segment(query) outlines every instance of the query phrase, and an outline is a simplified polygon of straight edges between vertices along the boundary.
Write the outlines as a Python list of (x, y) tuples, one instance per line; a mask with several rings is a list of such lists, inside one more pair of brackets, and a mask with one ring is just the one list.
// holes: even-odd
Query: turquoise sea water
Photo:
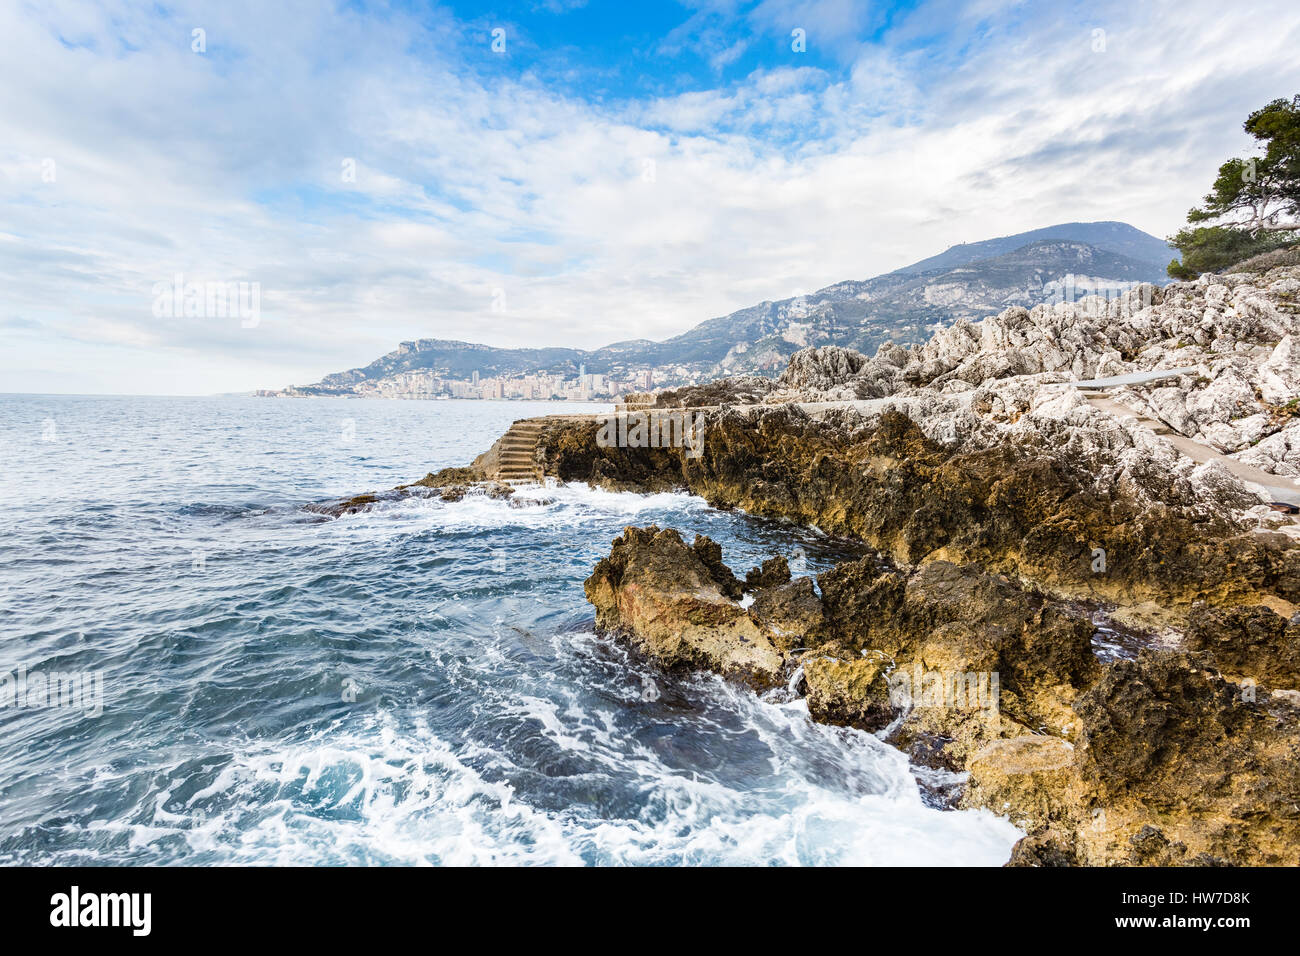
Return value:
[[(575, 486), (521, 492), (514, 500), (410, 500), (335, 520), (304, 511), (307, 502), (391, 487), (443, 466), (468, 463), (516, 418), (573, 408), (539, 403), (0, 396), (0, 863), (127, 863), (1000, 864), (1020, 834), (988, 813), (940, 811), (924, 798), (904, 756), (867, 734), (812, 724), (801, 700), (758, 696), (710, 676), (668, 676), (595, 634), (581, 583), (624, 525), (656, 523), (714, 537), (738, 573), (775, 553), (806, 552), (810, 574), (854, 553), (851, 547), (808, 531), (710, 508), (688, 494), (617, 495)], [(62, 697), (34, 691), (51, 674), (74, 675)]]

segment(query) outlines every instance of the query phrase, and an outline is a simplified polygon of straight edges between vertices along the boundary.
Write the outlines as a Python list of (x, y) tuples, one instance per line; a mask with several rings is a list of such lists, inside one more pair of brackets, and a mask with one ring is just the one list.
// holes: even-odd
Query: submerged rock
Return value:
[(436, 497), (442, 501), (451, 503), (461, 501), (467, 496), (482, 495), (495, 500), (510, 499), (516, 491), (510, 485), (494, 480), (486, 480), (481, 472), (471, 468), (445, 468), (436, 473), (430, 473), (421, 479), (386, 491), (366, 493), (347, 498), (309, 504), (305, 510), (333, 517), (339, 517), (370, 510), (373, 505), (402, 501), (406, 499)]

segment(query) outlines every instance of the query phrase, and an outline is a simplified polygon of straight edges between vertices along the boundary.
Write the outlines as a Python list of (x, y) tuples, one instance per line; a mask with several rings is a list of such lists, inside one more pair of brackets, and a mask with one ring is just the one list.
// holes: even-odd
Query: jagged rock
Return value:
[(654, 403), (656, 407), (704, 407), (726, 404), (753, 404), (761, 402), (775, 389), (773, 380), (750, 375), (722, 379), (712, 382), (661, 391), (656, 395)]
[[(882, 346), (873, 360), (842, 349), (809, 349), (796, 357), (767, 402), (824, 401), (962, 393), (970, 388), (985, 389), (999, 381), (1049, 374), (1067, 381), (1194, 364), (1199, 371), (1179, 377), (1175, 383), (1137, 384), (1121, 389), (1120, 400), (1161, 421), (1180, 434), (1206, 442), (1230, 454), (1242, 453), (1283, 426), (1259, 401), (1279, 406), (1298, 396), (1300, 370), (1300, 312), (1291, 283), (1300, 284), (1300, 268), (1275, 269), (1269, 276), (1224, 276), (1207, 283), (1175, 283), (1163, 289), (1141, 285), (1112, 300), (1095, 297), (1028, 310), (1017, 306), (977, 323), (962, 320), (939, 332), (922, 347)], [(1281, 462), (1265, 457), (1261, 466), (1288, 475), (1297, 467), (1287, 450)], [(1263, 348), (1273, 353), (1267, 362), (1258, 361)]]
[[(1158, 433), (1171, 431), (1217, 447), (1274, 474), (1300, 474), (1300, 419), (1281, 397), (1295, 396), (1294, 341), (1300, 341), (1300, 268), (1285, 267), (1264, 275), (1237, 274), (1132, 290), (1121, 297), (1005, 311), (980, 323), (958, 322), (918, 348), (882, 346), (872, 359), (841, 349), (805, 349), (759, 405), (708, 412), (703, 455), (689, 458), (681, 449), (593, 449), (582, 424), (559, 424), (549, 433), (548, 474), (630, 488), (686, 487), (715, 505), (807, 524), (872, 545), (878, 554), (794, 581), (781, 561), (768, 561), (738, 582), (712, 541), (687, 547), (674, 532), (628, 529), (586, 584), (601, 627), (621, 633), (665, 663), (704, 667), (768, 688), (800, 668), (812, 718), (884, 733), (916, 761), (969, 773), (964, 805), (989, 807), (1028, 828), (1011, 861), (1019, 865), (1300, 863), (1300, 658), (1294, 613), (1300, 602), (1300, 537), (1291, 518), (1272, 511), (1218, 459), (1199, 465)], [(1145, 621), (1182, 649), (1097, 663), (1088, 612), (1066, 600), (1108, 601), (1118, 619)], [(1067, 386), (1070, 380), (1173, 367), (1178, 376), (1118, 387), (1107, 401)], [(1141, 414), (1168, 426), (1150, 431)]]
[[(707, 668), (764, 688), (774, 686), (798, 662), (813, 719), (881, 731), (923, 763), (967, 772), (969, 783), (959, 802), (1003, 814), (1030, 833), (1012, 854), (1012, 865), (1300, 863), (1300, 694), (1270, 694), (1220, 677), (1214, 663), (1274, 682), (1295, 675), (1300, 653), (1293, 623), (1264, 608), (1196, 609), (1186, 642), (1210, 654), (1148, 650), (1102, 667), (1090, 650), (1091, 624), (1086, 615), (977, 568), (936, 561), (908, 571), (872, 556), (839, 565), (819, 577), (820, 598), (807, 577), (777, 584), (778, 563), (765, 563), (773, 580), (757, 590), (748, 610), (722, 592), (740, 584), (722, 562), (717, 544), (703, 537), (688, 547), (674, 530), (627, 528), (585, 584), (602, 629), (623, 635), (664, 664)], [(980, 675), (993, 679), (982, 686), (993, 694), (972, 694)]]
[(746, 575), (746, 585), (750, 588), (767, 588), (779, 586), (790, 581), (791, 575), (787, 560), (782, 556), (777, 556), (763, 561), (761, 567), (751, 569)]
[[(1235, 419), (1229, 422), (1201, 425), (1199, 438), (1226, 453), (1238, 452), (1256, 445), (1277, 431), (1277, 424), (1274, 417), (1262, 412)], [(1246, 460), (1244, 456), (1238, 456), (1239, 460)]]
[(685, 482), (680, 470), (679, 459), (671, 448), (639, 448), (603, 446), (597, 440), (601, 425), (594, 421), (569, 420), (549, 423), (542, 430), (537, 442), (535, 455), (545, 474), (563, 481), (582, 481), (607, 490), (667, 491), (683, 487)]
[(811, 578), (803, 577), (782, 584), (771, 584), (758, 591), (749, 610), (752, 617), (770, 634), (774, 644), (785, 653), (799, 648), (822, 643), (827, 637), (828, 630), (822, 601), (815, 592)]
[(1075, 784), (1075, 747), (1068, 742), (1055, 736), (1026, 734), (1018, 737), (992, 740), (970, 758), (968, 765), (971, 783), (963, 798), (964, 805), (987, 808), (1006, 816), (1021, 829), (1033, 831), (1045, 828), (1056, 818), (1058, 805)]
[(1300, 859), (1300, 813), (1295, 808), (1300, 797), (1300, 735), (1292, 705), (1272, 699), (1247, 700), (1239, 687), (1222, 679), (1202, 657), (1180, 653), (1143, 651), (1137, 660), (1115, 662), (1075, 704), (1084, 728), (1074, 748), (1047, 738), (992, 741), (969, 761), (970, 783), (962, 805), (988, 807), (1024, 824), (1031, 832), (1012, 853), (1012, 865), (1244, 865), (1295, 865)]
[(722, 560), (722, 552), (721, 545), (706, 536), (697, 535), (692, 545), (692, 550), (706, 569), (713, 583), (724, 596), (737, 601), (743, 594), (743, 585)]
[(902, 369), (907, 363), (910, 353), (908, 349), (892, 342), (887, 342), (879, 346), (874, 357), (876, 361), (882, 364), (889, 365), (897, 369)]
[(889, 662), (881, 656), (840, 658), (818, 653), (807, 656), (802, 662), (810, 716), (821, 722), (853, 726), (872, 731), (878, 730), (890, 724), (898, 709), (890, 699), (886, 668)]
[(430, 472), (423, 478), (409, 484), (398, 486), (398, 490), (417, 487), (440, 488), (452, 486), (463, 486), (484, 480), (484, 474), (471, 467), (452, 467), (442, 469), (436, 473)]
[(687, 546), (675, 530), (630, 527), (614, 542), (611, 554), (598, 563), (584, 585), (588, 599), (595, 607), (598, 628), (627, 637), (640, 651), (668, 666), (682, 665), (710, 669), (764, 688), (780, 681), (784, 660), (770, 636), (729, 593), (739, 594), (740, 584), (720, 562), (720, 548), (708, 538), (698, 536), (694, 546)]
[(1185, 861), (1200, 854), (1234, 863), (1295, 864), (1300, 858), (1300, 813), (1294, 808), (1300, 799), (1300, 741), (1294, 712), (1244, 700), (1240, 688), (1222, 679), (1197, 657), (1171, 652), (1144, 652), (1137, 661), (1120, 661), (1111, 667), (1101, 681), (1081, 698), (1077, 707), (1085, 725), (1078, 766), (1081, 779), (1103, 805), (1107, 823), (1091, 835), (1089, 854), (1106, 851), (1117, 835), (1135, 835), (1148, 825), (1158, 825), (1170, 843), (1183, 846), (1177, 855)]
[(845, 384), (856, 378), (868, 360), (861, 353), (837, 346), (826, 346), (819, 348), (806, 348), (793, 354), (786, 369), (777, 380), (778, 388), (807, 391), (828, 389)]
[[(994, 706), (966, 708), (1000, 713), (1015, 723), (1072, 737), (1078, 725), (1070, 706), (1077, 688), (1087, 686), (1098, 675), (1098, 665), (1091, 649), (1092, 622), (1025, 592), (1007, 579), (944, 561), (930, 562), (907, 574), (892, 569), (880, 570), (877, 561), (869, 558), (842, 564), (818, 577), (831, 639), (828, 645), (860, 669), (857, 658), (880, 656), (895, 669), (895, 698), (905, 689), (901, 706), (922, 696), (933, 673), (970, 682), (998, 698)], [(979, 737), (1006, 732), (997, 721), (986, 726), (936, 727), (957, 739), (956, 756), (973, 744), (969, 734)], [(864, 709), (854, 701), (834, 702), (824, 690), (821, 695), (828, 717)], [(878, 685), (872, 692), (878, 699), (882, 692)]]
[(1198, 429), (1196, 420), (1187, 406), (1188, 393), (1185, 388), (1173, 386), (1165, 386), (1151, 390), (1147, 397), (1147, 405), (1156, 418), (1181, 434), (1189, 436), (1197, 434)]
[(1267, 472), (1283, 476), (1300, 477), (1300, 418), (1293, 418), (1290, 423), (1280, 430), (1240, 452), (1236, 457), (1244, 463), (1256, 466)]
[(1206, 386), (1191, 393), (1185, 405), (1196, 429), (1203, 429), (1208, 425), (1227, 422), (1233, 419), (1241, 418), (1259, 409), (1254, 388), (1241, 372), (1234, 368), (1225, 368), (1222, 373)]
[(1018, 841), (1013, 848), (1011, 857), (1006, 865), (1010, 867), (1054, 867), (1075, 866), (1079, 863), (1071, 837), (1057, 830), (1045, 827), (1037, 830)]
[[(792, 405), (706, 413), (703, 456), (691, 459), (683, 449), (589, 449), (571, 458), (592, 470), (564, 470), (558, 476), (650, 491), (677, 482), (716, 506), (795, 521), (862, 541), (904, 566), (949, 559), (1016, 576), (1052, 593), (1132, 605), (1155, 601), (1174, 622), (1197, 600), (1221, 605), (1275, 599), (1300, 603), (1300, 541), (1281, 534), (1264, 534), (1248, 509), (1261, 501), (1218, 465), (1199, 466), (1156, 437), (1092, 407), (1075, 391), (1041, 384), (1027, 411), (1016, 409), (1019, 386), (1008, 381), (1005, 399), (993, 387), (976, 392), (968, 405), (951, 400), (891, 399), (882, 410), (831, 409), (814, 416)], [(982, 401), (1015, 419), (1002, 425), (980, 415)], [(1094, 566), (1098, 551), (1105, 553), (1104, 570)]]

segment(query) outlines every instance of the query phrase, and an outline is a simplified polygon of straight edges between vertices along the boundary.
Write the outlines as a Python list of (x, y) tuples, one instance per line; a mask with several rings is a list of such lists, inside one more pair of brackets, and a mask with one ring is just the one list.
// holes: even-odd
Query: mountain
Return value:
[(904, 344), (924, 342), (934, 330), (964, 317), (975, 321), (1015, 305), (1030, 307), (1044, 302), (1070, 301), (1084, 294), (1117, 292), (1138, 282), (1165, 283), (1165, 268), (1175, 251), (1161, 240), (1122, 222), (1064, 223), (1015, 235), (954, 246), (935, 256), (875, 278), (836, 283), (810, 295), (764, 302), (704, 322), (665, 341), (630, 340), (592, 351), (562, 348), (502, 349), (456, 341), (428, 339), (402, 343), (398, 349), (363, 367), (329, 375), (316, 385), (286, 391), (290, 394), (434, 394), (449, 380), (522, 376), (535, 373), (573, 378), (584, 365), (587, 372), (627, 382), (651, 371), (655, 385), (678, 385), (742, 373), (774, 375), (797, 349), (813, 345), (840, 344), (871, 355), (886, 340)]
[(344, 388), (368, 381), (377, 381), (405, 371), (430, 370), (445, 378), (468, 379), (476, 371), (482, 376), (518, 375), (541, 370), (569, 371), (577, 369), (589, 354), (580, 350), (560, 348), (505, 349), (451, 340), (424, 339), (416, 342), (403, 342), (399, 348), (364, 367), (325, 376), (319, 384), (327, 388)]

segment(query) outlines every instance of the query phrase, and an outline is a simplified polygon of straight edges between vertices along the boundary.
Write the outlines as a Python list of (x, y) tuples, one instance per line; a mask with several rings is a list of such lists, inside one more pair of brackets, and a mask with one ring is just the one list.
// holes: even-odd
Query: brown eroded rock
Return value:
[(814, 719), (876, 731), (905, 716), (893, 739), (909, 750), (923, 743), (930, 760), (955, 768), (987, 740), (1028, 734), (1040, 729), (1071, 738), (1078, 732), (1078, 718), (1070, 706), (1080, 690), (1096, 680), (1100, 669), (1091, 649), (1092, 624), (1079, 615), (974, 567), (935, 561), (905, 573), (876, 555), (842, 564), (819, 577), (820, 597), (810, 577), (780, 582), (789, 572), (783, 561), (768, 561), (750, 577), (753, 599), (748, 609), (736, 601), (741, 585), (721, 561), (720, 546), (704, 537), (689, 548), (674, 531), (628, 528), (587, 580), (586, 589), (601, 628), (628, 636), (645, 652), (666, 663), (703, 667), (766, 686), (800, 665)]
[[(911, 754), (914, 762), (969, 774), (960, 806), (990, 808), (1028, 831), (1009, 861), (1015, 865), (1300, 864), (1300, 706), (1288, 696), (1225, 680), (1208, 653), (1143, 650), (1138, 657), (1100, 665), (1091, 648), (1093, 626), (1083, 612), (974, 566), (935, 561), (903, 570), (876, 556), (842, 564), (818, 577), (820, 596), (808, 577), (782, 583), (777, 561), (757, 570), (750, 607), (734, 599), (742, 585), (722, 562), (720, 548), (705, 537), (688, 546), (675, 531), (628, 527), (585, 584), (600, 627), (629, 637), (635, 646), (665, 664), (707, 668), (765, 689), (799, 666), (812, 719), (877, 731), (888, 728), (888, 740)], [(1287, 671), (1291, 623), (1265, 608), (1198, 609), (1189, 643), (1275, 682)]]
[(1189, 622), (1185, 642), (1188, 650), (1208, 652), (1217, 667), (1234, 680), (1252, 679), (1270, 689), (1300, 690), (1300, 615), (1289, 620), (1263, 606), (1224, 608), (1207, 607), (1196, 609)]
[(789, 582), (791, 578), (790, 570), (786, 558), (782, 556), (777, 556), (763, 561), (761, 567), (751, 569), (746, 575), (746, 586), (753, 589), (776, 587)]
[[(1073, 862), (1089, 865), (1297, 865), (1300, 852), (1300, 712), (1289, 701), (1253, 694), (1221, 677), (1202, 656), (1170, 651), (1144, 651), (1137, 660), (1115, 662), (1076, 703), (1083, 729), (1068, 766), (1059, 744), (1026, 743), (1031, 760), (1007, 759), (1006, 742), (993, 742), (972, 758), (965, 805), (989, 807), (1032, 829), (1026, 843), (1013, 854), (1012, 863), (1027, 865)], [(1061, 762), (1046, 759), (1058, 749)]]
[[(890, 665), (896, 689), (907, 690), (914, 701), (924, 693), (932, 674), (963, 682), (967, 698), (970, 682), (984, 680), (990, 694), (996, 674), (997, 700), (990, 706), (947, 708), (917, 707), (917, 723), (937, 732), (954, 731), (956, 757), (985, 737), (1026, 732), (1005, 726), (1008, 721), (1072, 738), (1077, 733), (1078, 721), (1070, 707), (1079, 689), (1090, 685), (1101, 672), (1090, 643), (1094, 626), (1074, 610), (1054, 604), (1000, 576), (938, 560), (908, 572), (880, 568), (879, 562), (869, 558), (840, 565), (819, 577), (832, 643), (843, 659), (877, 655)], [(864, 706), (852, 700), (839, 701), (823, 689), (814, 703), (810, 689), (810, 711), (834, 722), (854, 722), (847, 717)], [(874, 712), (889, 695), (881, 679), (873, 684)], [(973, 723), (964, 720), (962, 710), (982, 711)], [(860, 686), (864, 665), (854, 660), (859, 676), (853, 686)]]
[(677, 454), (680, 449), (644, 447), (603, 447), (597, 441), (601, 426), (598, 421), (560, 420), (545, 424), (537, 441), (535, 455), (545, 474), (563, 481), (581, 481), (610, 491), (663, 491), (685, 487)]
[(756, 622), (739, 602), (740, 584), (721, 561), (720, 546), (703, 536), (697, 537), (694, 546), (687, 546), (675, 530), (628, 527), (614, 543), (610, 555), (600, 560), (585, 583), (586, 595), (595, 608), (598, 628), (626, 636), (637, 649), (666, 666), (683, 665), (707, 669), (762, 687), (773, 686), (781, 681), (784, 661), (770, 631)]
[(1039, 831), (1054, 820), (1059, 803), (1069, 794), (1076, 778), (1074, 766), (1075, 748), (1069, 742), (1053, 736), (1028, 734), (1013, 738), (992, 740), (970, 757), (967, 767), (970, 773), (970, 784), (964, 799), (967, 805), (984, 807), (1009, 817), (1014, 824), (1027, 831)]
[(750, 609), (751, 616), (770, 633), (773, 641), (782, 651), (788, 653), (819, 645), (827, 639), (829, 632), (822, 601), (816, 593), (812, 578), (801, 577), (782, 584), (774, 584), (757, 591)]

